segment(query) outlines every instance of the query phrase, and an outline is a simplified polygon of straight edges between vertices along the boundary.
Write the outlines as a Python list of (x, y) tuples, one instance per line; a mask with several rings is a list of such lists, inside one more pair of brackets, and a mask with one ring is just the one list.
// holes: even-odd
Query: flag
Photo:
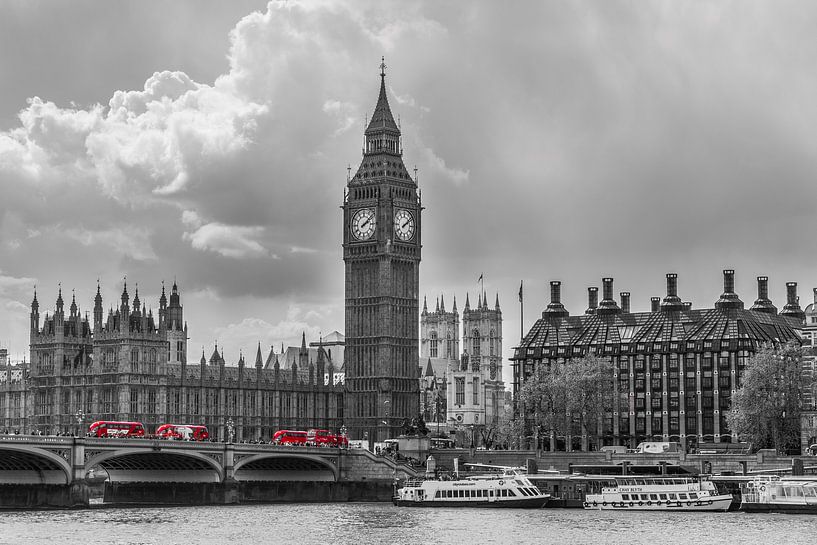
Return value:
[(483, 274), (481, 273), (479, 277), (477, 283), (478, 281), (478, 283), (483, 281)]
[(519, 296), (519, 301), (520, 303), (523, 302), (523, 284), (521, 280), (518, 296)]

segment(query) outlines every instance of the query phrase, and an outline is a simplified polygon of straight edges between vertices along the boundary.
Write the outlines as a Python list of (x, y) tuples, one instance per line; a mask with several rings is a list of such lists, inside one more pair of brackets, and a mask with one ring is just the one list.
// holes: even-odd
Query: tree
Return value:
[(525, 414), (535, 429), (549, 433), (551, 438), (551, 450), (555, 450), (555, 436), (577, 433), (582, 436), (593, 435), (598, 429), (605, 416), (612, 411), (613, 395), (613, 376), (611, 363), (608, 359), (588, 356), (571, 360), (565, 363), (555, 363), (539, 367), (536, 374), (525, 381), (520, 393), (520, 399)]
[(741, 376), (740, 385), (733, 397), (731, 409), (726, 416), (727, 422), (731, 430), (751, 442), (758, 448), (772, 448), (782, 452), (799, 447), (801, 400), (801, 366), (804, 350), (795, 344), (790, 344), (776, 349), (763, 349), (750, 358)]
[(519, 438), (523, 435), (524, 427), (523, 419), (518, 416), (513, 414), (513, 408), (507, 407), (503, 415), (498, 420), (495, 430), (495, 443), (501, 447), (507, 449), (517, 448), (521, 445), (518, 445)]

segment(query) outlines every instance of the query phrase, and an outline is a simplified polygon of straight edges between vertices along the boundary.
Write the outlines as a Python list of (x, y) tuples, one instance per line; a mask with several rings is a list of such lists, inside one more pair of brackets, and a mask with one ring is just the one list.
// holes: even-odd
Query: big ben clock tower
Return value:
[(343, 256), (345, 264), (345, 315), (346, 345), (344, 358), (347, 395), (344, 409), (346, 425), (352, 438), (379, 441), (398, 435), (404, 419), (412, 419), (419, 414), (418, 352), (419, 304), (419, 266), (421, 255), (421, 206), (416, 183), (403, 164), (401, 133), (390, 110), (385, 85), (385, 64), (381, 62), (381, 83), (377, 105), (366, 130), (362, 162), (354, 175), (349, 179), (343, 205)]

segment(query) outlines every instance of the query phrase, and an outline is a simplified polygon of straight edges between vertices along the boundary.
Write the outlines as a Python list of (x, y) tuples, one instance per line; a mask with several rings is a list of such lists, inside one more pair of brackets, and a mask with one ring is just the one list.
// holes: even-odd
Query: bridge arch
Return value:
[(240, 481), (339, 481), (339, 470), (337, 466), (327, 459), (318, 455), (294, 453), (259, 453), (241, 459), (235, 463), (233, 471), (235, 480)]
[(22, 445), (4, 444), (0, 448), (0, 482), (6, 483), (29, 484), (70, 484), (73, 479), (72, 469), (70, 463), (58, 454), (41, 448)]
[(86, 472), (97, 466), (102, 467), (108, 474), (111, 482), (223, 482), (225, 472), (221, 464), (211, 457), (201, 453), (182, 450), (162, 450), (138, 448), (126, 448), (101, 453), (87, 460), (85, 466)]

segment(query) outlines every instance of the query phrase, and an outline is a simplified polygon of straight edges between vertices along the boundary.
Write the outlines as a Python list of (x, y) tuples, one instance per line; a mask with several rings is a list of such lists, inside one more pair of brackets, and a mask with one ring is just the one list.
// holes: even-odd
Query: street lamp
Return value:
[(76, 435), (77, 437), (81, 433), (83, 422), (86, 416), (83, 410), (79, 409), (76, 414), (77, 427), (77, 431)]
[(230, 418), (228, 417), (226, 424), (228, 435), (228, 442), (231, 443), (233, 442), (234, 425), (234, 421)]
[(346, 447), (348, 446), (347, 433), (347, 428), (345, 424), (341, 426), (340, 430), (340, 434), (343, 440), (342, 439), (340, 447)]

